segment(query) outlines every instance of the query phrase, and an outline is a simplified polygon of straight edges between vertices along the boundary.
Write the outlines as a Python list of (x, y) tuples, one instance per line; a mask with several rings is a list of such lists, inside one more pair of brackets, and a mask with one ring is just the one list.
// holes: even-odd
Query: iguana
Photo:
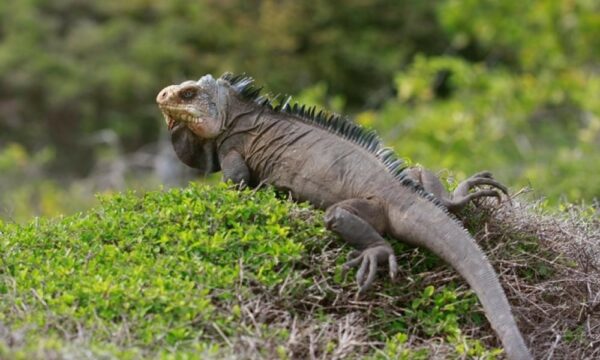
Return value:
[(268, 184), (291, 195), (296, 200), (309, 202), (314, 206), (325, 210), (324, 220), (327, 227), (356, 249), (353, 258), (344, 264), (345, 268), (358, 267), (356, 278), (361, 292), (365, 292), (374, 281), (378, 265), (388, 265), (390, 278), (394, 279), (397, 273), (397, 262), (392, 248), (383, 235), (429, 249), (456, 269), (472, 288), (482, 304), (486, 315), (511, 360), (532, 358), (513, 317), (509, 303), (493, 268), (480, 248), (464, 228), (448, 211), (463, 205), (474, 197), (490, 196), (490, 188), (475, 196), (467, 193), (472, 186), (487, 184), (505, 191), (488, 173), (479, 174), (460, 186), (455, 200), (438, 193), (438, 199), (426, 189), (441, 186), (422, 172), (408, 169), (392, 150), (384, 147), (375, 133), (364, 129), (340, 116), (297, 105), (290, 105), (289, 97), (276, 103), (269, 96), (262, 96), (250, 77), (227, 73), (217, 79), (207, 74), (197, 81), (189, 81), (163, 88), (155, 98), (170, 130), (175, 151), (183, 162), (206, 172), (222, 171), (224, 180), (243, 186), (258, 186)]

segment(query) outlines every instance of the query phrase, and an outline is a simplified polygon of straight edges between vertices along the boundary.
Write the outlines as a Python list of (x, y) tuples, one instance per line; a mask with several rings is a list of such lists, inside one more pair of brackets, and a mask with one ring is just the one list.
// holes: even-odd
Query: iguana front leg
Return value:
[[(415, 167), (406, 170), (407, 176), (419, 183), (427, 191), (431, 193), (442, 202), (443, 205), (450, 211), (454, 213), (458, 212), (464, 208), (468, 203), (476, 199), (484, 197), (496, 197), (500, 202), (502, 193), (509, 197), (507, 188), (496, 180), (495, 180), (490, 172), (486, 171), (480, 172), (473, 175), (460, 183), (452, 194), (448, 193), (437, 176), (430, 171), (419, 167)], [(476, 189), (482, 185), (487, 185), (493, 187), (490, 189)], [(471, 192), (474, 189), (478, 190)]]
[(344, 264), (344, 269), (360, 266), (356, 276), (357, 282), (360, 288), (359, 292), (364, 293), (373, 283), (379, 264), (388, 264), (390, 277), (394, 279), (397, 272), (397, 264), (395, 255), (391, 246), (381, 235), (386, 227), (382, 204), (374, 199), (350, 199), (333, 205), (327, 209), (324, 220), (327, 228), (338, 234), (348, 243), (355, 248), (354, 258)]
[(244, 187), (249, 185), (250, 179), (250, 171), (245, 161), (239, 152), (235, 150), (231, 150), (219, 158), (222, 170), (223, 176), (223, 181), (226, 182), (230, 180), (240, 188)]

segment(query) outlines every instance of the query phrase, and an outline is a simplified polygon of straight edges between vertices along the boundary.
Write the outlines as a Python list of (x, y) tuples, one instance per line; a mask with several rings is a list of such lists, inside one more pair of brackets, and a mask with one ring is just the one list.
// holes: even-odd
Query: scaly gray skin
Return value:
[[(316, 207), (325, 209), (325, 225), (356, 249), (355, 256), (344, 267), (358, 267), (357, 276), (360, 292), (364, 292), (373, 282), (379, 264), (388, 264), (390, 277), (395, 278), (397, 271), (396, 258), (390, 245), (381, 235), (385, 234), (413, 245), (428, 248), (456, 269), (466, 280), (480, 299), (487, 317), (500, 339), (510, 360), (532, 358), (516, 325), (507, 299), (493, 268), (474, 240), (459, 223), (449, 215), (444, 205), (416, 183), (388, 149), (383, 148), (376, 136), (341, 118), (314, 113), (314, 109), (291, 107), (285, 101), (276, 108), (252, 87), (252, 79), (227, 74), (216, 80), (208, 74), (200, 79), (166, 87), (158, 93), (157, 101), (173, 137), (175, 149), (184, 162), (199, 166), (206, 172), (222, 170), (224, 179), (242, 185), (269, 184), (292, 195), (297, 200), (310, 202)], [(466, 198), (471, 183), (465, 185), (466, 189), (460, 201)], [(475, 185), (486, 183), (499, 187), (490, 181), (477, 180)], [(202, 160), (195, 159), (196, 154), (202, 154)], [(480, 175), (477, 179), (490, 179)]]

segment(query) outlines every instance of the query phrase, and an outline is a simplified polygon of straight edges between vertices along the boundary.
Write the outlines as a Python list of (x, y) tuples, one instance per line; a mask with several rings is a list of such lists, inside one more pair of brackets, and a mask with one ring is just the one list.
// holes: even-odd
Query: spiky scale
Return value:
[(286, 96), (281, 106), (281, 110), (286, 111), (288, 111), (285, 109), (287, 109), (291, 100), (291, 96)]
[(324, 114), (324, 111), (323, 110), (319, 110), (319, 111), (316, 116), (316, 118), (317, 122), (322, 123)]

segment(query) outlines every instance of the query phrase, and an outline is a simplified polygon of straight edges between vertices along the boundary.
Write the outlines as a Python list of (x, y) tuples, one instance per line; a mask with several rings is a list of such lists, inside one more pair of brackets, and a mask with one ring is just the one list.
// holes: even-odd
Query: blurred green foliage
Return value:
[[(417, 57), (410, 67), (396, 76), (398, 95), (396, 99), (388, 102), (381, 112), (364, 120), (379, 129), (401, 154), (432, 169), (448, 169), (461, 179), (483, 169), (493, 170), (497, 177), (514, 188), (530, 184), (543, 195), (555, 201), (563, 196), (570, 201), (600, 197), (600, 183), (596, 180), (600, 175), (600, 103), (596, 99), (600, 91), (600, 77), (585, 77), (585, 73), (572, 69), (554, 73), (512, 73), (502, 68), (489, 68), (481, 64), (475, 64), (453, 57)], [(448, 85), (452, 90), (451, 99), (436, 96), (431, 86), (442, 71), (449, 74)]]
[(165, 129), (153, 99), (162, 86), (210, 73), (247, 72), (274, 92), (300, 94), (300, 98), (355, 116), (360, 123), (375, 128), (400, 155), (437, 170), (448, 169), (460, 177), (487, 167), (513, 187), (530, 184), (555, 202), (563, 196), (572, 201), (591, 200), (600, 196), (600, 103), (597, 99), (600, 92), (600, 3), (593, 0), (492, 1), (450, 0), (431, 2), (412, 0), (256, 1), (68, 0), (0, 1), (0, 149), (18, 142), (29, 155), (50, 149), (55, 155), (46, 163), (44, 175), (63, 179), (88, 175), (101, 151), (92, 139), (95, 132), (108, 128), (119, 134), (126, 153), (156, 140)]
[(93, 151), (86, 134), (108, 127), (119, 132), (131, 150), (155, 138), (161, 124), (154, 100), (157, 92), (166, 85), (203, 75), (208, 72), (219, 74), (224, 71), (247, 72), (275, 88), (294, 93), (319, 81), (326, 81), (332, 93), (340, 93), (356, 104), (375, 96), (378, 90), (387, 88), (391, 94), (392, 75), (416, 50), (441, 49), (441, 41), (435, 35), (433, 9), (415, 0), (399, 5), (394, 1), (320, 1), (316, 2), (280, 1), (129, 1), (34, 0), (3, 2), (0, 6), (0, 97), (4, 106), (0, 139), (21, 141), (34, 148), (50, 143), (57, 148), (57, 162), (70, 167), (76, 161), (80, 171), (88, 170)]
[[(401, 129), (403, 139), (397, 145), (398, 150), (415, 160), (432, 167), (459, 170), (460, 177), (483, 168), (490, 168), (511, 185), (524, 185), (530, 182), (535, 189), (555, 200), (562, 196), (572, 201), (600, 197), (600, 183), (596, 180), (600, 175), (600, 36), (600, 3), (593, 1), (454, 1), (444, 1), (437, 9), (438, 17), (452, 44), (451, 56), (416, 57), (410, 66), (396, 75), (397, 97), (382, 113), (383, 128), (392, 129), (397, 126)], [(400, 119), (401, 125), (391, 125), (393, 118)]]
[(0, 183), (0, 217), (11, 221), (22, 222), (28, 220), (33, 214), (41, 216), (56, 216), (66, 213), (71, 213), (90, 206), (94, 203), (94, 199), (86, 189), (84, 184), (75, 182), (65, 185), (56, 180), (44, 176), (46, 167), (54, 157), (53, 151), (47, 148), (31, 154), (26, 151), (22, 145), (15, 143), (10, 143), (0, 151), (0, 172), (2, 176)]

